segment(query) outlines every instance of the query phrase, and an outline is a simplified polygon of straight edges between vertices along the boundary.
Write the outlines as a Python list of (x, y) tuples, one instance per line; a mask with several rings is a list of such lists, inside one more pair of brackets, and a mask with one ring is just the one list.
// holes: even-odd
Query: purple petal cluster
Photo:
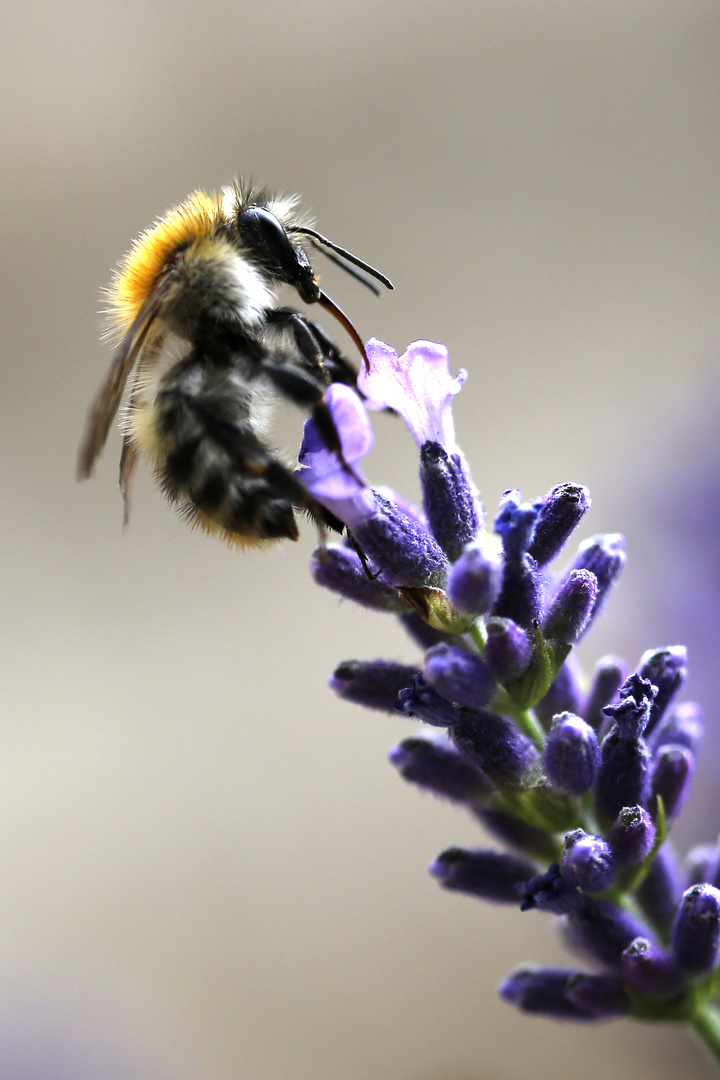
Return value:
[[(653, 1020), (679, 1020), (707, 1027), (720, 959), (720, 844), (704, 845), (682, 866), (667, 836), (688, 795), (703, 728), (699, 707), (676, 700), (687, 673), (687, 656), (682, 646), (648, 650), (632, 670), (615, 656), (601, 657), (586, 680), (571, 655), (606, 603), (627, 558), (622, 535), (607, 532), (582, 541), (558, 572), (553, 566), (591, 505), (587, 488), (564, 482), (529, 502), (514, 488), (501, 493), (497, 512), (486, 520), (464, 455), (456, 444), (451, 405), (467, 376), (451, 377), (446, 349), (428, 342), (416, 342), (401, 356), (377, 340), (368, 343), (369, 370), (358, 380), (365, 404), (348, 387), (331, 387), (326, 397), (344, 448), (341, 455), (327, 451), (312, 421), (307, 421), (299, 474), (315, 497), (347, 527), (346, 542), (320, 547), (312, 557), (312, 574), (322, 587), (395, 619), (421, 651), (413, 664), (374, 659), (347, 659), (336, 668), (330, 684), (341, 698), (417, 721), (420, 728), (391, 751), (390, 761), (405, 780), (470, 812), (498, 846), (446, 849), (429, 869), (444, 888), (527, 911), (536, 909), (561, 919), (565, 940), (600, 971), (522, 966), (505, 980), (499, 994), (522, 1010), (562, 1019), (588, 1021), (626, 1015)], [(366, 483), (357, 466), (373, 444), (366, 408), (391, 408), (405, 420), (417, 448), (422, 507)]]

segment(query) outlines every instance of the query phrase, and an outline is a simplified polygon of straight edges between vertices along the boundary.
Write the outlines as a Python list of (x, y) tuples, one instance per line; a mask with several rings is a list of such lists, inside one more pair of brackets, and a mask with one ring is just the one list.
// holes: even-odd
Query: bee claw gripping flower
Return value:
[[(703, 729), (698, 706), (674, 702), (686, 675), (687, 657), (682, 646), (647, 651), (631, 674), (615, 656), (603, 656), (586, 682), (570, 653), (604, 607), (626, 561), (624, 539), (615, 532), (586, 539), (559, 574), (551, 567), (591, 505), (588, 490), (577, 483), (562, 483), (531, 503), (512, 488), (503, 493), (491, 528), (487, 526), (465, 457), (456, 442), (451, 405), (467, 376), (451, 376), (444, 347), (418, 340), (401, 356), (375, 339), (367, 343), (368, 368), (357, 379), (365, 403), (347, 386), (331, 386), (325, 397), (342, 445), (342, 455), (328, 450), (312, 418), (306, 423), (299, 476), (317, 500), (347, 527), (351, 543), (318, 548), (311, 569), (319, 584), (358, 604), (396, 618), (424, 653), (413, 666), (389, 660), (347, 660), (337, 667), (330, 684), (343, 699), (430, 725), (391, 750), (390, 761), (404, 779), (469, 811), (502, 846), (502, 850), (448, 847), (429, 868), (443, 888), (527, 911), (538, 909), (562, 920), (567, 940), (601, 971), (523, 966), (500, 986), (500, 996), (521, 1010), (564, 1020), (591, 1021), (621, 1016), (688, 1023), (720, 1060), (720, 1015), (713, 1004), (720, 980), (720, 846), (698, 848), (691, 856), (691, 877), (683, 870), (666, 835), (687, 797)], [(365, 482), (358, 467), (373, 443), (367, 409), (391, 408), (405, 420), (417, 448), (422, 509)]]

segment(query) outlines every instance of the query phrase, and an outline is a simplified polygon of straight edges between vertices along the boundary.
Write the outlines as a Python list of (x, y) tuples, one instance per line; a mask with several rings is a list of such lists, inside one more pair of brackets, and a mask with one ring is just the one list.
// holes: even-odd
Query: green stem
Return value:
[(536, 716), (532, 709), (525, 709), (512, 712), (513, 718), (523, 734), (531, 740), (540, 751), (542, 751), (545, 743), (545, 733)]
[(694, 1029), (718, 1062), (720, 1062), (720, 1013), (715, 1006), (708, 1004), (698, 1010), (691, 1022)]
[(484, 655), (487, 641), (487, 635), (484, 622), (481, 618), (477, 618), (473, 623), (469, 629), (469, 633), (481, 655)]

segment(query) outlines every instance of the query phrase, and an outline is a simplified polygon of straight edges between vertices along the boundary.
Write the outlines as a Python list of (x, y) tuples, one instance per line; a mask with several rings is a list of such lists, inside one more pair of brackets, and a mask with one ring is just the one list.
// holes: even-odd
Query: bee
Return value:
[(272, 393), (311, 411), (323, 441), (344, 463), (339, 435), (323, 394), (331, 381), (356, 385), (357, 370), (319, 325), (294, 308), (277, 306), (276, 291), (288, 284), (305, 304), (317, 304), (338, 319), (368, 364), (360, 335), (342, 310), (320, 289), (307, 249), (317, 249), (377, 294), (381, 293), (370, 277), (393, 289), (384, 275), (316, 231), (293, 197), (274, 193), (254, 183), (237, 180), (217, 193), (195, 192), (139, 236), (120, 263), (108, 290), (110, 325), (120, 340), (113, 362), (92, 403), (78, 457), (78, 478), (90, 477), (130, 381), (123, 423), (120, 482), (127, 522), (131, 477), (139, 455), (148, 459), (167, 498), (191, 523), (242, 547), (282, 538), (298, 539), (296, 510), (305, 510), (320, 523), (342, 528), (334, 517), (316, 503), (293, 472), (264, 441), (264, 400)]

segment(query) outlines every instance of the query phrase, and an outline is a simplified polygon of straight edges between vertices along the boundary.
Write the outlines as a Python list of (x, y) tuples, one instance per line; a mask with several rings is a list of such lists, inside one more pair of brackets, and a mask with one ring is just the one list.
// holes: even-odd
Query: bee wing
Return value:
[(78, 480), (89, 477), (106, 441), (110, 426), (118, 410), (127, 380), (144, 346), (152, 324), (160, 309), (164, 295), (171, 281), (168, 274), (146, 301), (127, 332), (110, 367), (107, 375), (91, 405), (78, 455), (77, 470)]
[(123, 438), (119, 472), (119, 480), (123, 503), (123, 523), (124, 527), (128, 526), (130, 514), (130, 489), (132, 476), (138, 457), (138, 451), (126, 432)]

